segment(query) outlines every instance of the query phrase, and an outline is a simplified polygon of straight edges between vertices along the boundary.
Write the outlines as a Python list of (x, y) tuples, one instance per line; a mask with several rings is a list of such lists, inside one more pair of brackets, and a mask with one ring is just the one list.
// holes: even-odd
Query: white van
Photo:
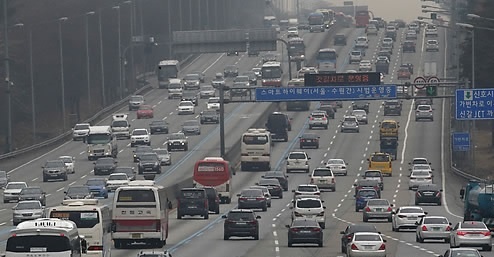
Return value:
[(112, 116), (112, 121), (111, 126), (113, 133), (117, 138), (117, 139), (121, 138), (130, 139), (130, 126), (131, 126), (127, 119), (129, 115), (122, 113), (117, 113)]
[(183, 95), (183, 90), (184, 86), (182, 80), (180, 79), (172, 78), (174, 79), (169, 79), (168, 90), (168, 99), (179, 98), (181, 99)]

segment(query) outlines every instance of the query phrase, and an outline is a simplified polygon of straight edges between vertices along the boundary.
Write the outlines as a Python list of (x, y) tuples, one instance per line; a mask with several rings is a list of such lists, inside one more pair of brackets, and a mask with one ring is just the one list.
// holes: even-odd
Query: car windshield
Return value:
[(158, 156), (157, 158), (156, 154), (145, 154), (141, 156), (140, 159), (142, 161), (158, 161)]
[(104, 186), (106, 184), (105, 180), (101, 179), (89, 179), (86, 183), (87, 186)]
[(317, 187), (313, 186), (305, 185), (307, 186), (300, 185), (302, 186), (298, 186), (297, 191), (302, 192), (317, 192)]
[(132, 135), (146, 135), (148, 134), (146, 130), (142, 130), (141, 129), (137, 130), (134, 130), (132, 133)]
[(461, 228), (464, 229), (487, 229), (484, 223), (478, 222), (464, 222), (461, 224)]
[(64, 163), (59, 161), (48, 161), (47, 163), (46, 161), (45, 168), (55, 168), (64, 166)]
[(414, 165), (413, 168), (413, 170), (430, 170), (430, 166), (428, 165)]
[(143, 99), (143, 97), (141, 96), (131, 96), (130, 101), (134, 101), (135, 102), (144, 100)]
[(387, 200), (383, 199), (378, 199), (374, 200), (369, 200), (368, 203), (369, 206), (389, 206), (389, 202)]
[(427, 111), (431, 110), (431, 107), (430, 106), (420, 105), (419, 107), (418, 105), (418, 110), (423, 111)]
[(234, 82), (249, 82), (249, 77), (247, 76), (237, 76), (234, 80)]
[(359, 51), (353, 51), (352, 50), (351, 55), (358, 56), (362, 55), (361, 54), (361, 52)]
[(108, 179), (109, 180), (128, 180), (128, 177), (126, 175), (122, 174), (113, 174), (109, 176)]
[(245, 190), (241, 192), (241, 197), (255, 197), (262, 196), (263, 194), (261, 189), (253, 189), (249, 190)]
[(112, 165), (114, 164), (114, 160), (110, 158), (102, 158), (97, 160), (97, 164), (108, 164)]
[(332, 176), (332, 173), (330, 169), (315, 169), (313, 173), (313, 176)]
[(352, 115), (357, 116), (366, 116), (366, 112), (363, 110), (354, 110), (353, 112), (352, 110)]
[(155, 149), (153, 150), (156, 154), (161, 155), (168, 155), (169, 153), (167, 149)]
[(185, 80), (198, 80), (200, 79), (200, 75), (198, 74), (187, 74), (184, 79)]
[(181, 133), (176, 133), (178, 134), (171, 134), (169, 138), (169, 139), (174, 140), (181, 139), (185, 139), (186, 137), (185, 135)]
[(88, 130), (90, 126), (88, 125), (90, 124), (77, 124), (76, 126), (75, 124), (74, 130)]
[(365, 173), (365, 177), (381, 177), (381, 172), (377, 171), (366, 171)]
[(6, 187), (6, 189), (21, 189), (26, 187), (27, 186), (23, 183), (9, 183)]
[(199, 125), (198, 121), (192, 120), (190, 121), (185, 121), (183, 124), (183, 126), (199, 126)]
[(427, 219), (426, 217), (423, 223), (426, 224), (449, 224), (447, 219), (445, 218), (438, 218), (428, 217)]
[(477, 250), (473, 249), (450, 249), (451, 255), (449, 256), (454, 257), (481, 257)]
[(28, 201), (30, 202), (19, 202), (16, 207), (17, 210), (22, 210), (37, 209), (41, 209), (42, 207), (40, 203), (32, 201), (34, 202)]
[(402, 208), (400, 211), (400, 213), (423, 213), (423, 210), (419, 208)]
[(152, 106), (147, 105), (143, 105), (139, 107), (139, 110), (152, 110), (153, 109)]
[(219, 98), (210, 98), (208, 101), (208, 103), (219, 103), (220, 102)]
[(208, 86), (203, 86), (201, 89), (201, 90), (206, 91), (213, 91), (214, 89), (214, 87), (207, 85)]
[(181, 102), (180, 101), (179, 106), (193, 106), (193, 103), (188, 101), (186, 102)]
[(360, 234), (356, 234), (354, 237), (354, 241), (381, 241), (381, 237), (379, 235), (373, 234), (366, 234), (364, 235)]
[(69, 187), (68, 191), (67, 189), (67, 194), (80, 194), (78, 195), (85, 194), (90, 194), (89, 188), (87, 187)]
[(344, 165), (345, 163), (343, 160), (339, 159), (330, 159), (327, 164), (331, 164)]
[(166, 123), (163, 121), (154, 121), (149, 125), (154, 126), (166, 126)]
[(115, 120), (117, 121), (113, 121), (111, 125), (113, 127), (128, 127), (129, 124), (127, 120)]
[(204, 115), (215, 115), (216, 117), (217, 113), (215, 110), (214, 110), (206, 110), (201, 113)]
[(321, 201), (317, 199), (301, 199), (296, 202), (297, 204), (297, 208), (321, 208), (322, 206)]
[(24, 188), (23, 190), (22, 188), (21, 194), (42, 194), (42, 192), (41, 188)]
[(306, 155), (303, 153), (290, 153), (289, 158), (290, 159), (306, 159)]
[(344, 117), (344, 122), (350, 122), (348, 123), (356, 122), (356, 119), (353, 117), (346, 117), (345, 119)]

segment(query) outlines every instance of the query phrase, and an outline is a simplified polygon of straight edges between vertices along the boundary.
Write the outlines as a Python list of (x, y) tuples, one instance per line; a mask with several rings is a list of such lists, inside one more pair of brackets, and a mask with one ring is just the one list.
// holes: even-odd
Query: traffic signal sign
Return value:
[(429, 96), (437, 96), (437, 86), (426, 86), (426, 95)]

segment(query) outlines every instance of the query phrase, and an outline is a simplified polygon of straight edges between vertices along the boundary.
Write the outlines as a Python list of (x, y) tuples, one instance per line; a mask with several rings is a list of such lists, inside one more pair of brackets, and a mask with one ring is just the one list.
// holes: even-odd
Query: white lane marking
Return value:
[(46, 198), (47, 197), (51, 196), (51, 194), (46, 194)]
[(78, 181), (74, 181), (70, 183), (69, 182), (69, 186), (73, 185)]
[(206, 72), (220, 60), (225, 54), (223, 52), (216, 60), (203, 70), (204, 74)]
[(81, 155), (85, 153), (87, 151), (83, 151), (78, 154)]
[(81, 178), (85, 178), (87, 175), (88, 174), (81, 176)]
[(0, 226), (2, 226), (6, 225), (6, 222), (2, 222), (1, 224), (0, 222)]
[(64, 190), (64, 187), (60, 188), (56, 191), (59, 192), (61, 191)]
[(30, 181), (34, 181), (33, 182), (39, 179), (37, 178), (35, 178)]

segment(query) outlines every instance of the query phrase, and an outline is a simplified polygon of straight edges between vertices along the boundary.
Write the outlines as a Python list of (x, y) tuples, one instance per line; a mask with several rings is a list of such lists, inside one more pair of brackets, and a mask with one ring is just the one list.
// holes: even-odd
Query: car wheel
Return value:
[(177, 219), (182, 219), (182, 217), (181, 212), (180, 214), (177, 210)]
[(364, 214), (363, 216), (363, 222), (368, 222), (368, 216), (367, 218)]
[(265, 212), (267, 211), (267, 204), (266, 204), (262, 207), (262, 211)]
[(209, 219), (209, 213), (207, 213), (203, 216), (205, 218), (203, 219), (207, 219), (205, 220)]
[(229, 235), (225, 233), (224, 234), (223, 240), (224, 239), (225, 240), (229, 240)]
[(259, 240), (259, 232), (258, 232), (253, 236), (254, 238), (254, 240)]

